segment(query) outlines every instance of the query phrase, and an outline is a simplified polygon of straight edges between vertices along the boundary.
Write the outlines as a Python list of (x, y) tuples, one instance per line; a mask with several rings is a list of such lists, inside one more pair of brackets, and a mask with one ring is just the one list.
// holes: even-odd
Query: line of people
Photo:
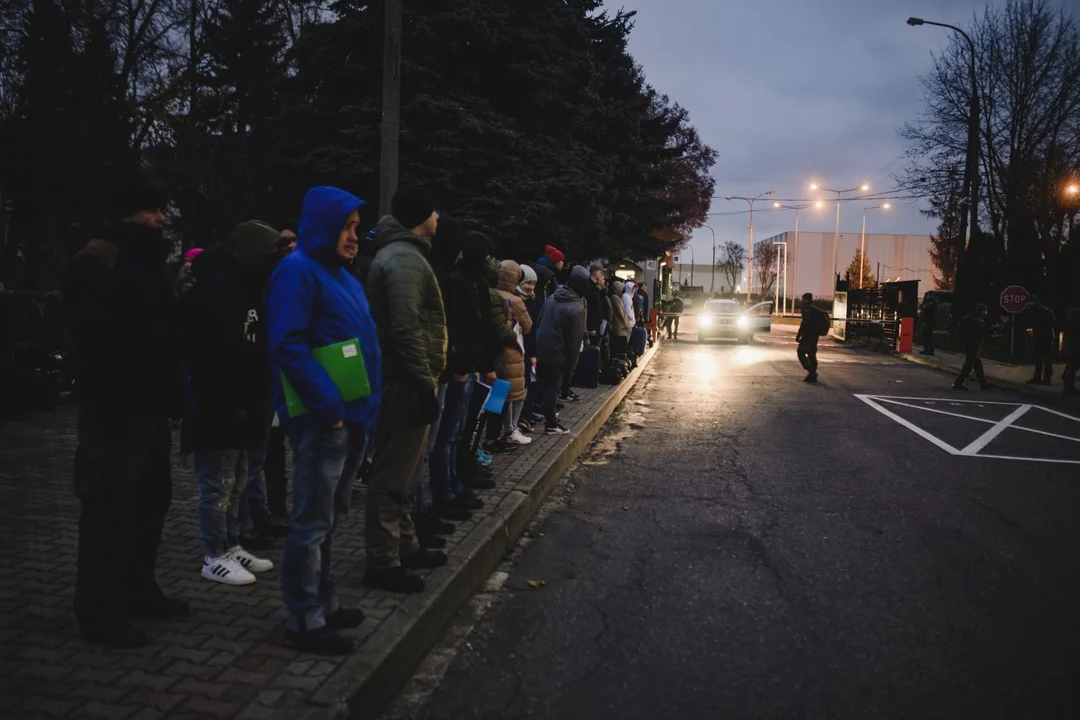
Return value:
[[(182, 417), (181, 452), (193, 454), (199, 488), (198, 527), (206, 549), (200, 573), (210, 582), (249, 585), (275, 564), (260, 554), (275, 536), (286, 536), (281, 571), (288, 647), (328, 656), (350, 652), (354, 643), (339, 631), (356, 627), (365, 619), (358, 609), (341, 607), (330, 572), (334, 533), (348, 517), (358, 470), (371, 455), (364, 523), (367, 562), (364, 585), (402, 594), (424, 591), (421, 571), (446, 564), (445, 536), (484, 505), (477, 492), (493, 487), (492, 457), (532, 442), (529, 435), (541, 421), (547, 434), (567, 434), (558, 414), (562, 404), (580, 400), (571, 388), (583, 351), (603, 348), (610, 357), (601, 367), (633, 361), (631, 286), (609, 281), (603, 267), (570, 266), (552, 245), (532, 267), (497, 258), (493, 240), (439, 215), (428, 191), (404, 187), (393, 198), (392, 209), (365, 238), (358, 234), (365, 202), (344, 190), (322, 186), (307, 192), (295, 233), (253, 219), (238, 225), (223, 242), (186, 255), (178, 301), (165, 273), (164, 193), (140, 180), (118, 189), (110, 222), (68, 263), (63, 284), (64, 307), (77, 358), (80, 408), (75, 483), (81, 506), (75, 611), (85, 640), (115, 647), (139, 647), (147, 638), (130, 620), (139, 617), (177, 618), (189, 614), (186, 602), (163, 595), (153, 572), (171, 492), (169, 419)], [(498, 379), (510, 384), (501, 415), (484, 411), (488, 391)], [(284, 442), (287, 435), (292, 449), (292, 511), (285, 519)], [(429, 492), (420, 486), (427, 461)]]

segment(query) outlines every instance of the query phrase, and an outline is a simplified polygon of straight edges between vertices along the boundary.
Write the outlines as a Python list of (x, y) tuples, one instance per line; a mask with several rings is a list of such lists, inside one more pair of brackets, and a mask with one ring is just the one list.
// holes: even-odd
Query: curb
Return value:
[[(994, 386), (1031, 397), (1045, 399), (1069, 399), (1060, 393), (1051, 393), (1037, 389), (1037, 387), (1014, 381), (1001, 379), (987, 373), (986, 378)], [(945, 373), (957, 374), (959, 369), (950, 365), (925, 358), (920, 356), (897, 352), (893, 355), (911, 363), (928, 367)]]
[(637, 382), (661, 346), (657, 344), (639, 360), (638, 366), (614, 391), (595, 414), (570, 436), (570, 443), (549, 451), (546, 463), (519, 481), (488, 520), (476, 527), (450, 554), (450, 563), (429, 575), (426, 582), (435, 590), (405, 598), (367, 641), (364, 650), (349, 658), (309, 699), (314, 706), (300, 716), (307, 720), (375, 720), (395, 697), (442, 635), (452, 618), (483, 585), (516, 543), (561, 477), (570, 469)]

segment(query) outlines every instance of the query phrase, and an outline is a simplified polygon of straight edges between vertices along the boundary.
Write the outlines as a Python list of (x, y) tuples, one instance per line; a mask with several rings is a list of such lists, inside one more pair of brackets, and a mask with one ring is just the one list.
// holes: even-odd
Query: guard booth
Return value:
[(918, 310), (918, 280), (881, 283), (864, 290), (853, 289), (843, 293), (838, 292), (834, 307), (842, 306), (843, 314), (836, 314), (836, 335), (846, 342), (859, 342), (875, 348), (911, 352), (915, 320)]

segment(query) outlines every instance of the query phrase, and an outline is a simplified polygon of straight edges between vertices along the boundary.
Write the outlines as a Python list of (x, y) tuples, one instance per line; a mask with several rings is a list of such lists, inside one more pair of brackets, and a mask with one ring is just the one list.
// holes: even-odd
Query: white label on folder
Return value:
[(342, 347), (343, 352), (343, 356), (347, 358), (355, 357), (357, 354), (357, 349), (356, 345), (350, 344)]

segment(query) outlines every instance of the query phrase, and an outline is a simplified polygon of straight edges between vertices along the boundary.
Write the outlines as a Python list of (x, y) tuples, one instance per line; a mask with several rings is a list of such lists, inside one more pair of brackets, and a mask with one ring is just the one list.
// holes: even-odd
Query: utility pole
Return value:
[(402, 0), (385, 0), (383, 98), (381, 133), (379, 216), (389, 214), (393, 196), (399, 185), (399, 144), (401, 88)]
[(727, 196), (725, 200), (742, 200), (747, 202), (749, 206), (749, 213), (750, 217), (749, 228), (748, 255), (747, 290), (747, 307), (751, 301), (753, 278), (753, 236), (754, 226), (753, 219), (754, 203), (761, 198), (774, 195), (775, 191), (771, 190), (759, 194), (754, 197)]

